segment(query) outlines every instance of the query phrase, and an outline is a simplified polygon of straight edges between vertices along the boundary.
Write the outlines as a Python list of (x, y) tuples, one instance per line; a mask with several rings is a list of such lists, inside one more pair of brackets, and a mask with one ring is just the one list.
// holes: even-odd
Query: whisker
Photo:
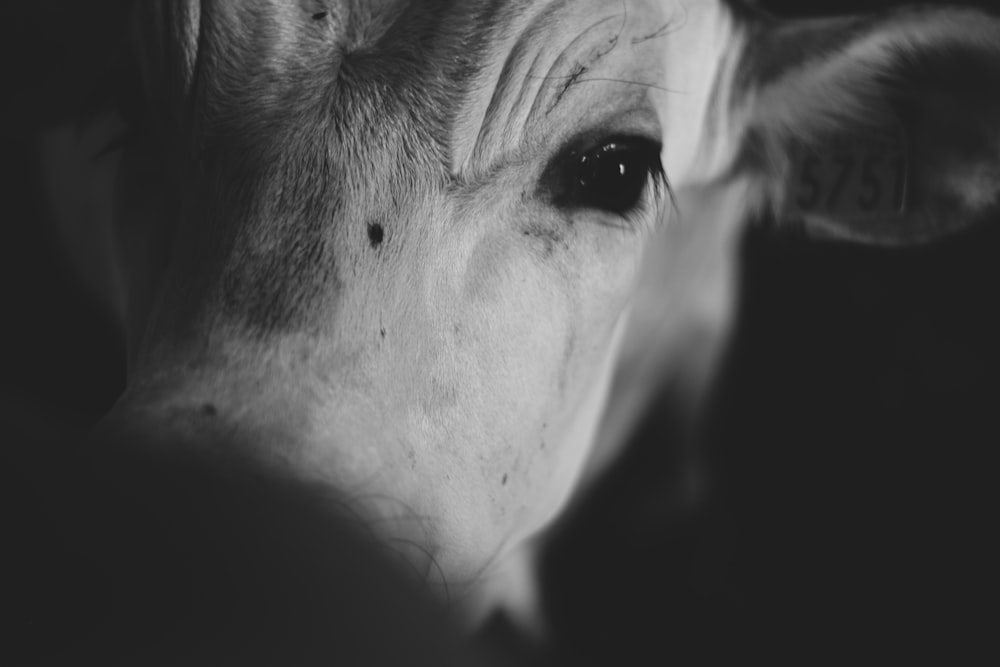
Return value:
[(609, 77), (589, 77), (587, 78), (579, 78), (574, 81), (572, 85), (576, 85), (588, 82), (604, 82), (619, 83), (631, 85), (635, 85), (664, 92), (687, 95), (691, 92), (673, 89), (667, 87), (645, 82)]
[[(397, 537), (388, 539), (387, 542), (397, 544), (404, 544), (417, 550), (427, 558), (429, 563), (437, 573), (438, 578), (444, 589), (445, 601), (450, 604), (451, 600), (449, 587), (443, 571), (434, 555), (424, 546), (410, 539)], [(428, 579), (426, 571), (419, 576), (424, 577), (425, 581)], [(416, 571), (417, 569), (416, 564), (410, 563), (411, 567)]]
[(646, 35), (639, 37), (633, 37), (630, 41), (630, 45), (634, 46), (651, 40), (661, 38), (673, 33), (687, 25), (688, 11), (685, 5), (681, 5), (681, 14), (680, 21), (677, 20), (677, 15), (672, 16), (666, 23), (656, 30)]

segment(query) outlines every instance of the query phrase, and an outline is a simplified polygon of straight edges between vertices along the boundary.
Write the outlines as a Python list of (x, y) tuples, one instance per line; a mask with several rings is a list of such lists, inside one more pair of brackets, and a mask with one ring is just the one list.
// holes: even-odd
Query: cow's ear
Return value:
[(785, 22), (764, 19), (749, 23), (745, 50), (735, 77), (734, 112), (746, 128), (739, 164), (762, 177), (758, 204), (781, 220), (800, 221), (810, 234), (881, 244), (899, 244), (927, 241), (965, 228), (1000, 211), (1000, 19), (977, 10), (909, 9), (871, 17)]

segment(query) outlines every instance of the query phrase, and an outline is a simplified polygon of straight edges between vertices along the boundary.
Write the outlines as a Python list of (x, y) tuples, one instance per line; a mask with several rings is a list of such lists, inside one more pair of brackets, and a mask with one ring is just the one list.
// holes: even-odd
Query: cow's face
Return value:
[[(204, 2), (144, 4), (136, 22), (150, 109), (140, 140), (122, 155), (116, 199), (118, 266), (125, 283), (124, 312), (130, 343), (130, 384), (111, 421), (175, 434), (191, 443), (222, 441), (273, 470), (324, 485), (433, 581), (455, 592), (472, 582), (504, 551), (545, 524), (567, 497), (592, 441), (605, 403), (631, 300), (640, 293), (637, 341), (662, 351), (646, 368), (661, 369), (697, 316), (716, 329), (725, 326), (731, 242), (745, 209), (783, 206), (793, 144), (821, 142), (837, 126), (878, 126), (890, 115), (871, 91), (894, 86), (877, 67), (857, 68), (856, 59), (890, 62), (892, 49), (826, 61), (817, 76), (844, 105), (818, 105), (811, 76), (787, 64), (785, 42), (808, 43), (814, 33), (752, 29), (713, 3), (651, 0), (567, 2)], [(928, 195), (898, 227), (859, 226), (816, 216), (826, 230), (883, 241), (937, 234), (939, 199)], [(853, 40), (879, 24), (831, 23), (820, 47)], [(929, 168), (911, 173), (910, 187), (941, 195)], [(635, 291), (644, 255), (652, 255), (658, 283)], [(927, 129), (920, 114), (905, 119), (917, 134)], [(940, 163), (937, 144), (928, 142), (926, 163)]]
[[(665, 220), (671, 205), (661, 160), (669, 90), (690, 81), (671, 81), (663, 44), (691, 17), (666, 2), (608, 3), (385, 3), (371, 10), (347, 4), (320, 12), (292, 3), (207, 3), (179, 20), (173, 57), (151, 61), (149, 79), (157, 90), (167, 90), (165, 71), (180, 77), (177, 98), (166, 101), (158, 148), (171, 166), (159, 210), (129, 210), (122, 218), (139, 219), (174, 235), (159, 274), (149, 273), (157, 262), (130, 257), (129, 285), (155, 285), (148, 295), (136, 290), (129, 300), (134, 351), (129, 390), (118, 410), (122, 419), (142, 419), (195, 440), (238, 431), (241, 447), (298, 475), (326, 483), (403, 549), (428, 552), (453, 593), (509, 547), (547, 522), (570, 492), (600, 418), (644, 244)], [(694, 64), (693, 107), (703, 105), (718, 63), (715, 57)], [(679, 131), (697, 132), (699, 118), (674, 118)], [(703, 21), (690, 21), (683, 39), (702, 37)], [(126, 166), (123, 179), (144, 178)]]

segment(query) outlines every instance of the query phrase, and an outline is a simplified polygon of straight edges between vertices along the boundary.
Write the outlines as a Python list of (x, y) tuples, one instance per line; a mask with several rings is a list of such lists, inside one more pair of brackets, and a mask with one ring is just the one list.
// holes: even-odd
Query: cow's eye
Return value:
[(638, 212), (666, 186), (666, 179), (660, 159), (660, 145), (647, 139), (623, 137), (604, 140), (583, 150), (569, 150), (559, 162), (560, 182), (555, 188), (555, 204), (567, 208), (589, 208), (626, 217)]

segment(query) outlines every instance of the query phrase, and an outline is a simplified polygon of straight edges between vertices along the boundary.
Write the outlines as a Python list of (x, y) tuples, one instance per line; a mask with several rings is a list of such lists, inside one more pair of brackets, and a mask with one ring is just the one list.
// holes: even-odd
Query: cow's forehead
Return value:
[[(345, 59), (339, 82), (352, 81), (363, 99), (377, 99), (369, 119), (382, 129), (386, 109), (402, 110), (398, 127), (405, 128), (405, 136), (385, 137), (388, 147), (406, 146), (419, 136), (429, 140), (433, 148), (407, 149), (388, 162), (402, 165), (410, 155), (443, 159), (452, 177), (473, 178), (495, 172), (496, 165), (513, 161), (527, 146), (543, 153), (588, 127), (607, 133), (658, 133), (668, 116), (675, 134), (672, 154), (675, 165), (686, 170), (695, 147), (677, 145), (697, 138), (696, 127), (676, 128), (700, 122), (728, 35), (727, 10), (715, 0), (668, 0), (531, 0), (511, 2), (475, 0), (468, 2), (411, 3), (403, 10), (391, 3), (382, 6), (383, 13), (396, 11), (395, 21), (370, 44), (357, 44)], [(354, 137), (363, 137), (367, 122), (352, 124)], [(387, 90), (393, 101), (378, 98)]]
[[(656, 57), (655, 40), (668, 36), (678, 12), (669, 10), (668, 3), (644, 1), (616, 2), (552, 0), (530, 3), (524, 11), (512, 13), (497, 21), (484, 48), (484, 57), (453, 126), (451, 164), (453, 174), (484, 169), (476, 158), (518, 149), (519, 145), (544, 143), (562, 130), (578, 130), (602, 115), (620, 114), (642, 108), (651, 91), (663, 91), (662, 60)], [(649, 123), (651, 109), (645, 109)]]
[[(344, 12), (279, 18), (295, 25), (277, 30), (265, 12), (201, 7), (192, 94), (200, 180), (189, 227), (213, 230), (203, 256), (192, 255), (189, 267), (177, 269), (182, 282), (198, 281), (184, 292), (214, 291), (213, 301), (200, 309), (227, 320), (235, 318), (262, 330), (303, 328), (318, 298), (336, 293), (346, 275), (358, 269), (336, 250), (345, 246), (344, 235), (371, 225), (394, 226), (387, 234), (398, 239), (418, 205), (477, 172), (487, 173), (526, 145), (540, 154), (601, 118), (634, 128), (658, 123), (648, 96), (662, 93), (662, 46), (684, 22), (676, 4), (652, 1), (554, 0), (519, 2), (438, 0), (429, 2), (353, 4)], [(221, 275), (207, 277), (199, 266), (222, 266)], [(355, 21), (341, 36), (336, 21)], [(199, 313), (178, 316), (186, 322)]]
[[(350, 80), (361, 70), (367, 78), (357, 81), (363, 94), (378, 98), (379, 90), (364, 85), (378, 83), (382, 71), (393, 83), (386, 88), (403, 101), (408, 117), (430, 123), (430, 133), (454, 176), (472, 167), (477, 149), (486, 154), (515, 151), (525, 138), (551, 137), (553, 126), (577, 124), (585, 111), (608, 113), (609, 109), (593, 109), (594, 93), (606, 92), (619, 109), (631, 108), (652, 89), (662, 91), (662, 43), (687, 19), (687, 10), (677, 3), (648, 0), (526, 0), (518, 2), (474, 1), (462, 2), (393, 4), (383, 2), (377, 11), (355, 12), (362, 24), (348, 29), (349, 49), (339, 76)], [(357, 34), (379, 35), (370, 42), (357, 42)], [(380, 100), (378, 110), (385, 112), (385, 100)], [(413, 101), (426, 103), (413, 107)]]
[[(340, 12), (314, 14), (331, 25), (304, 31), (257, 26), (274, 18), (245, 11), (237, 28), (217, 28), (203, 43), (202, 67), (201, 110), (219, 123), (209, 128), (210, 135), (243, 133), (266, 128), (273, 144), (283, 150), (300, 146), (274, 127), (287, 124), (292, 135), (327, 130), (326, 136), (314, 138), (334, 147), (333, 156), (354, 160), (375, 150), (393, 149), (405, 163), (410, 158), (445, 161), (455, 170), (468, 160), (475, 144), (508, 144), (540, 116), (549, 117), (558, 105), (571, 106), (574, 93), (616, 83), (620, 96), (658, 88), (656, 46), (682, 25), (687, 12), (680, 5), (649, 0), (613, 2), (602, 0), (541, 0), (510, 2), (491, 0), (409, 2), (383, 1), (373, 3), (349, 1)], [(244, 49), (232, 45), (234, 33), (244, 39)], [(229, 82), (230, 90), (211, 91)]]

